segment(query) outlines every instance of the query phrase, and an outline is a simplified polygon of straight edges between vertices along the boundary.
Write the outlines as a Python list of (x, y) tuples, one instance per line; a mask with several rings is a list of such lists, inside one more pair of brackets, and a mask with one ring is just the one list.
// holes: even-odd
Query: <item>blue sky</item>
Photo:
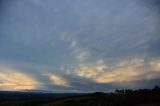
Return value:
[(21, 90), (30, 89), (51, 90), (57, 92), (81, 92), (104, 91), (110, 91), (115, 89), (130, 88), (142, 88), (146, 87), (149, 88), (160, 82), (160, 34), (160, 22), (159, 18), (160, 14), (159, 6), (160, 2), (157, 0), (121, 0), (119, 1), (113, 0), (36, 0), (1, 0), (0, 5), (0, 90)]

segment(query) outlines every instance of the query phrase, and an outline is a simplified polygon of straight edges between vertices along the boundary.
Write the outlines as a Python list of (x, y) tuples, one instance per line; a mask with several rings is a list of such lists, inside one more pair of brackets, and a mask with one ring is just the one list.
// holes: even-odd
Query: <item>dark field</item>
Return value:
[(79, 94), (65, 93), (61, 94), (51, 93), (45, 93), (19, 92), (7, 92), (1, 91), (0, 94), (0, 106), (160, 106), (160, 87), (157, 86), (152, 89), (148, 89), (130, 90), (117, 90), (113, 93), (100, 93), (100, 92), (89, 94)]

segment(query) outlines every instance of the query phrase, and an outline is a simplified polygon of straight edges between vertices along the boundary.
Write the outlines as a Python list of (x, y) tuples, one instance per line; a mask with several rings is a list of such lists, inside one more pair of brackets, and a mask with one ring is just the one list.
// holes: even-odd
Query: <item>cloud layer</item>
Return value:
[(136, 0), (132, 1), (124, 0), (119, 1), (111, 0), (84, 0), (86, 1), (78, 0), (61, 0), (63, 1), (55, 0), (18, 0), (10, 1), (2, 0), (0, 14), (1, 14), (0, 21), (0, 81), (0, 90), (13, 90), (36, 89), (52, 90), (56, 92), (79, 92), (102, 91), (107, 91), (122, 87), (127, 88), (150, 87), (155, 84), (159, 84), (160, 68), (160, 39), (159, 0)]

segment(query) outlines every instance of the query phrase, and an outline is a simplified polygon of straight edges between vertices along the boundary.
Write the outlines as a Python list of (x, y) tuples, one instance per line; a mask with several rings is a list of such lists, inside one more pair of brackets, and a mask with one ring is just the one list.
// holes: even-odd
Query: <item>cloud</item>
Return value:
[[(74, 70), (74, 74), (80, 77), (88, 78), (98, 83), (110, 83), (127, 82), (132, 82), (140, 80), (152, 80), (158, 78), (160, 78), (159, 76), (160, 74), (160, 62), (156, 60), (151, 61), (153, 62), (148, 61), (150, 62), (143, 61), (145, 60), (142, 58), (134, 58), (136, 59), (132, 59), (122, 60), (122, 61), (117, 63), (112, 66), (105, 65), (103, 64), (97, 64), (92, 66), (86, 65), (81, 65), (77, 68)], [(145, 66), (147, 65), (148, 67)]]
[(83, 52), (78, 53), (77, 58), (76, 56), (77, 60), (82, 61), (86, 60), (89, 56), (89, 53), (87, 51), (83, 51)]
[[(108, 0), (103, 0), (100, 2), (97, 0), (83, 0), (67, 1), (49, 0), (45, 1), (41, 0), (16, 0), (14, 1), (4, 1), (1, 11), (0, 26), (0, 62), (10, 66), (14, 66), (18, 69), (23, 69), (17, 72), (21, 74), (19, 75), (15, 74), (14, 76), (22, 76), (24, 75), (28, 78), (22, 79), (17, 79), (18, 80), (23, 80), (28, 81), (30, 77), (33, 80), (37, 79), (46, 87), (54, 89), (56, 85), (62, 88), (69, 89), (67, 87), (72, 85), (69, 80), (62, 77), (64, 75), (69, 74), (73, 77), (79, 77), (84, 80), (77, 79), (77, 81), (83, 83), (87, 80), (91, 80), (95, 82), (95, 87), (98, 82), (98, 85), (118, 82), (123, 82), (139, 80), (149, 80), (159, 78), (159, 62), (151, 59), (160, 57), (160, 39), (159, 32), (160, 34), (159, 13), (158, 8), (153, 1), (136, 0), (132, 1), (124, 0), (120, 1)], [(16, 79), (9, 75), (12, 71), (7, 72), (3, 71), (3, 72), (0, 71), (2, 76), (6, 76), (4, 79), (8, 76), (12, 79)], [(40, 75), (43, 73), (54, 73), (46, 76)], [(32, 72), (35, 76), (34, 78), (27, 74)], [(79, 83), (74, 87), (81, 88)], [(86, 85), (81, 84), (82, 89)], [(54, 70), (47, 72), (43, 70)], [(92, 85), (89, 81), (88, 85)], [(3, 86), (8, 83), (6, 79), (6, 83)]]
[(69, 81), (58, 75), (54, 74), (46, 74), (54, 85), (65, 87), (70, 87), (71, 86), (69, 82)]
[(76, 46), (77, 42), (76, 40), (72, 40), (70, 46), (70, 48), (74, 48)]
[(159, 72), (160, 72), (160, 61), (156, 60), (158, 61), (151, 61), (150, 64), (153, 70)]
[(5, 68), (0, 68), (0, 90), (23, 90), (34, 89), (38, 88), (39, 84), (35, 79), (30, 76), (26, 74), (21, 71), (11, 69)]
[(138, 80), (139, 75), (143, 75), (139, 69), (131, 67), (127, 67), (123, 68), (120, 68), (113, 70), (112, 71), (103, 73), (103, 75), (99, 76), (96, 78), (95, 79), (96, 82), (101, 83), (105, 83), (120, 82), (128, 82), (136, 80)]
[(132, 59), (128, 58), (130, 59), (124, 59), (118, 62), (118, 64), (117, 62), (115, 66), (118, 67), (132, 66), (133, 67), (143, 67), (144, 65), (144, 61), (145, 63), (144, 58), (130, 58)]
[[(102, 73), (104, 74), (95, 78), (95, 81), (99, 83), (105, 83), (122, 82), (131, 82), (141, 80), (151, 80), (159, 78), (160, 72), (159, 62), (156, 60), (152, 61), (152, 62), (144, 63), (144, 60), (142, 59), (133, 59), (133, 60), (126, 62), (128, 61), (125, 61), (119, 64), (118, 67), (113, 68), (115, 69)], [(146, 67), (144, 66), (149, 65)], [(151, 65), (149, 64), (151, 63)]]
[(101, 64), (98, 64), (94, 66), (90, 65), (85, 65), (83, 64), (78, 67), (79, 68), (74, 69), (74, 72), (73, 73), (78, 76), (83, 77), (89, 78), (93, 78), (100, 74), (101, 73), (102, 73), (106, 70), (106, 66)]

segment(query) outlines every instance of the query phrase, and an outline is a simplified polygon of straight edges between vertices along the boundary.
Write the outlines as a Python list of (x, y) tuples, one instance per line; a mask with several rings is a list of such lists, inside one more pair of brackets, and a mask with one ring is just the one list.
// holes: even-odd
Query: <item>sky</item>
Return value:
[(0, 3), (0, 90), (44, 90), (56, 92), (91, 92), (100, 91), (109, 92), (118, 89), (128, 89), (149, 88), (160, 84), (160, 6), (160, 0), (1, 0)]

